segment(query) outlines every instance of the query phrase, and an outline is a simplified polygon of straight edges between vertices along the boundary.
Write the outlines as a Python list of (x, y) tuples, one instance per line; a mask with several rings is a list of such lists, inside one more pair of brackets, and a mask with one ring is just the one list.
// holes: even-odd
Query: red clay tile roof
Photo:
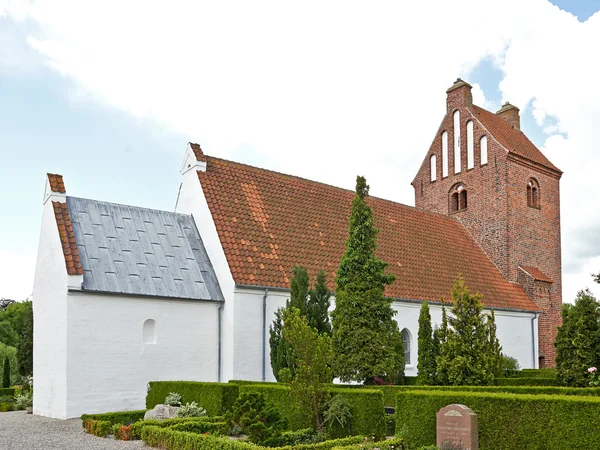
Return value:
[(57, 224), (65, 261), (67, 272), (70, 275), (82, 275), (83, 271), (70, 217), (66, 203), (52, 201)]
[(496, 140), (510, 152), (548, 168), (561, 172), (558, 168), (551, 163), (543, 154), (527, 137), (523, 132), (512, 127), (510, 123), (501, 117), (478, 106), (474, 105), (472, 106), (474, 114)]
[[(289, 288), (293, 267), (298, 264), (307, 267), (312, 280), (321, 268), (328, 274), (330, 288), (334, 289), (334, 276), (344, 251), (348, 232), (348, 222), (354, 192), (300, 178), (207, 156), (207, 172), (197, 172), (233, 277), (237, 284)], [(374, 212), (376, 226), (380, 229), (377, 255), (389, 264), (388, 270), (396, 276), (396, 281), (386, 289), (386, 294), (395, 298), (419, 300), (438, 301), (443, 297), (448, 299), (454, 281), (460, 272), (473, 293), (477, 291), (484, 295), (483, 301), (487, 306), (529, 310), (539, 310), (519, 285), (508, 282), (458, 221), (452, 218), (381, 199), (370, 197), (368, 201)]]
[(196, 157), (197, 161), (206, 161), (206, 158), (199, 144), (190, 142), (189, 144)]
[(521, 268), (537, 281), (541, 281), (546, 282), (553, 283), (553, 280), (545, 274), (540, 270), (536, 268), (533, 267), (521, 266)]
[(52, 192), (65, 193), (67, 193), (66, 192), (63, 180), (62, 175), (56, 174), (51, 174), (49, 173), (47, 174), (50, 186)]

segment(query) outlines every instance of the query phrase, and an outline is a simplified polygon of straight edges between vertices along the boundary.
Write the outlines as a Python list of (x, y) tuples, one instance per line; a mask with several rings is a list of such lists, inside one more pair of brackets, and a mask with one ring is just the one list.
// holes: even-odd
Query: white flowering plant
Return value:
[(595, 367), (591, 367), (587, 369), (587, 371), (589, 375), (589, 386), (593, 387), (597, 387), (600, 386), (600, 378), (598, 373), (598, 369)]

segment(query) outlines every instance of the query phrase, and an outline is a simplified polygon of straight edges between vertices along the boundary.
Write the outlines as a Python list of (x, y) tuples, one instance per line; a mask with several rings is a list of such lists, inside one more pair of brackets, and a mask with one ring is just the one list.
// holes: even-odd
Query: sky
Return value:
[(458, 76), (472, 83), (475, 103), (495, 112), (506, 100), (521, 108), (521, 128), (564, 174), (561, 181), (561, 211), (563, 263), (563, 301), (573, 301), (578, 290), (588, 287), (600, 298), (600, 288), (589, 275), (600, 271), (600, 184), (596, 181), (600, 164), (598, 124), (600, 117), (600, 33), (600, 0), (543, 0), (467, 0), (415, 2), (306, 1), (299, 3), (275, 1), (174, 1), (163, 3), (137, 0), (93, 2), (78, 0), (27, 1), (0, 0), (0, 175), (4, 189), (0, 218), (0, 297), (22, 299), (31, 296), (40, 228), (45, 173), (62, 173), (69, 195), (173, 211), (180, 182), (179, 171), (187, 141), (200, 143), (205, 153), (352, 189), (357, 173), (366, 176), (373, 195), (414, 206), (412, 182), (445, 113), (445, 91)]

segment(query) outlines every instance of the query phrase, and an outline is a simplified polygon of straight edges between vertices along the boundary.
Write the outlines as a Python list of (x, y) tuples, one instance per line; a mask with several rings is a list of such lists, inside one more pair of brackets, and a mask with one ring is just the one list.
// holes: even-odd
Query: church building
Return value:
[[(353, 191), (206, 155), (198, 144), (188, 144), (181, 169), (182, 179), (175, 212), (160, 211), (69, 196), (62, 175), (48, 174), (34, 288), (34, 414), (67, 419), (87, 413), (143, 408), (147, 382), (157, 380), (227, 381), (233, 379), (274, 381), (269, 358), (269, 328), (277, 309), (286, 304), (294, 265), (306, 266), (313, 282), (317, 272), (324, 269), (333, 292), (335, 273), (345, 248)], [(394, 299), (395, 318), (404, 338), (407, 376), (416, 376), (418, 319), (421, 301), (429, 301), (433, 323), (441, 323), (441, 298), (448, 300), (453, 283), (460, 273), (471, 291), (481, 293), (485, 310), (495, 312), (499, 338), (504, 353), (517, 359), (522, 368), (552, 367), (555, 361), (554, 342), (561, 311), (561, 268), (559, 182), (561, 173), (520, 130), (519, 109), (507, 103), (495, 114), (472, 104), (471, 85), (459, 79), (447, 92), (447, 112), (412, 183), (415, 190), (415, 208), (376, 197), (368, 197), (379, 233), (377, 253), (397, 279), (385, 292)]]

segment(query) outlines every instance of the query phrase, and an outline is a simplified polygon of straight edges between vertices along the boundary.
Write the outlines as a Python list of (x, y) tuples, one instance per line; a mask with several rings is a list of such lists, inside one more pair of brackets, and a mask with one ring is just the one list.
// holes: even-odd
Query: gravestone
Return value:
[(443, 443), (450, 444), (454, 444), (456, 448), (463, 450), (478, 450), (478, 417), (471, 409), (464, 405), (456, 404), (451, 404), (441, 409), (437, 414), (436, 445), (441, 448)]

